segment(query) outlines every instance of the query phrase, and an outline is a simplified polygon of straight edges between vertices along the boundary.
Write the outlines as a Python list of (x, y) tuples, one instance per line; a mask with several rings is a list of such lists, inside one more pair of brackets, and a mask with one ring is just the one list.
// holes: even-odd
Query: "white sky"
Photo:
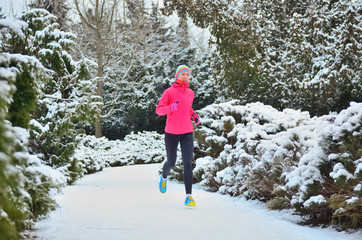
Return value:
[(0, 7), (2, 8), (2, 12), (6, 14), (8, 16), (14, 17), (20, 13), (21, 13), (22, 10), (26, 10), (27, 8), (27, 3), (32, 1), (30, 0), (1, 0), (0, 3)]

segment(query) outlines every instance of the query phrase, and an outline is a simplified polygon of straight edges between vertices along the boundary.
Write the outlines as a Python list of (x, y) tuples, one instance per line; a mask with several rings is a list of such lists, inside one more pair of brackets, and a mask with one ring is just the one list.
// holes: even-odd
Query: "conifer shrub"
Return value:
[[(349, 107), (338, 114), (334, 113), (325, 116), (310, 118), (309, 113), (287, 109), (279, 111), (269, 106), (258, 103), (240, 105), (235, 101), (211, 105), (199, 111), (204, 123), (195, 128), (196, 151), (199, 155), (195, 156), (194, 180), (200, 183), (205, 189), (235, 196), (241, 195), (247, 198), (265, 201), (270, 209), (294, 209), (295, 213), (300, 215), (302, 223), (316, 225), (334, 225), (340, 229), (360, 228), (361, 184), (362, 166), (361, 143), (362, 107), (361, 103), (351, 103)], [(224, 119), (234, 119), (236, 123), (228, 125), (229, 121)], [(182, 168), (181, 161), (177, 167)], [(215, 152), (215, 146), (219, 147)]]
[[(42, 165), (37, 157), (28, 154), (24, 150), (27, 150), (27, 141), (23, 143), (24, 145), (20, 146), (23, 150), (22, 152), (17, 152), (14, 154), (17, 160), (17, 166), (22, 168), (20, 174), (19, 174), (23, 181), (23, 186), (21, 186), (26, 192), (26, 194), (19, 192), (17, 198), (19, 202), (23, 202), (24, 208), (29, 210), (29, 216), (30, 220), (35, 221), (47, 215), (50, 211), (55, 210), (56, 203), (52, 196), (50, 196), (50, 192), (54, 191), (55, 193), (60, 187), (64, 186), (64, 181), (57, 182), (62, 178), (62, 176), (57, 180), (49, 174), (42, 172), (46, 169), (47, 171), (55, 173), (56, 171)], [(29, 225), (21, 229), (29, 229), (32, 224), (30, 221)], [(17, 131), (25, 132), (23, 130), (19, 129)], [(28, 220), (23, 222), (29, 222), (29, 218)]]
[[(11, 128), (11, 124), (5, 120), (9, 105), (12, 100), (12, 96), (16, 89), (14, 84), (16, 75), (8, 69), (1, 67), (0, 70), (0, 194), (0, 235), (6, 239), (15, 240), (19, 238), (19, 234), (16, 222), (24, 222), (26, 218), (25, 214), (17, 209), (18, 205), (13, 201), (14, 197), (12, 189), (18, 188), (21, 183), (18, 175), (14, 166), (15, 159), (13, 155), (15, 148), (14, 137)], [(11, 171), (11, 174), (7, 173)]]
[(35, 80), (30, 74), (32, 66), (28, 66), (24, 63), (21, 67), (21, 72), (17, 75), (15, 85), (17, 90), (13, 97), (13, 102), (9, 109), (9, 119), (14, 126), (20, 126), (25, 128), (29, 128), (29, 122), (31, 118), (30, 112), (36, 107), (37, 101), (37, 90), (35, 84)]
[(101, 138), (97, 138), (93, 136), (83, 135), (78, 136), (79, 144), (75, 151), (75, 158), (78, 159), (85, 173), (91, 173), (102, 170), (105, 167), (112, 167), (139, 164), (160, 163), (164, 161), (166, 157), (163, 135), (153, 132), (141, 132), (137, 133), (132, 133), (126, 136), (124, 140), (109, 140), (105, 137)]
[[(314, 197), (303, 203), (303, 205), (297, 205), (296, 208), (304, 218), (305, 219), (302, 223), (313, 225), (320, 225), (324, 226), (330, 224), (331, 222), (332, 211), (328, 208), (328, 204), (324, 197), (320, 195), (314, 195), (318, 197)], [(321, 200), (316, 198), (321, 197)]]
[(268, 201), (267, 204), (268, 209), (275, 210), (282, 210), (291, 208), (290, 202), (288, 198), (286, 197), (275, 197)]
[(77, 147), (78, 143), (76, 136), (84, 132), (83, 127), (87, 124), (94, 121), (96, 116), (100, 114), (101, 99), (96, 96), (96, 79), (93, 77), (96, 66), (91, 60), (83, 59), (75, 62), (70, 54), (74, 45), (74, 40), (76, 36), (72, 33), (59, 30), (59, 25), (55, 16), (43, 9), (33, 9), (27, 12), (24, 12), (21, 18), (29, 27), (24, 30), (27, 35), (28, 54), (34, 55), (47, 68), (44, 75), (47, 76), (41, 80), (43, 84), (38, 86), (39, 95), (38, 106), (37, 110), (33, 112), (33, 118), (30, 123), (31, 131), (31, 151), (34, 153), (41, 153), (42, 160), (54, 168), (58, 168), (64, 175), (68, 177), (68, 183), (72, 183), (84, 174), (84, 170), (79, 159), (74, 157), (74, 152)]
[[(28, 133), (26, 129), (12, 126), (11, 122), (4, 119), (10, 113), (7, 110), (11, 104), (13, 93), (23, 89), (15, 87), (16, 76), (20, 71), (20, 69), (6, 65), (11, 58), (16, 59), (17, 56), (8, 55), (8, 57), (1, 60), (2, 67), (0, 72), (2, 80), (1, 84), (0, 101), (1, 105), (0, 114), (0, 151), (1, 159), (0, 163), (1, 193), (0, 199), (1, 213), (0, 228), (1, 236), (5, 236), (8, 239), (19, 239), (25, 230), (29, 230), (32, 226), (34, 221), (45, 215), (55, 207), (55, 202), (49, 194), (52, 189), (58, 188), (61, 184), (53, 179), (55, 178), (43, 173), (46, 172), (53, 172), (50, 168), (46, 170), (37, 157), (28, 153)], [(31, 109), (26, 110), (31, 112)]]
[(30, 229), (35, 221), (42, 217), (55, 208), (56, 204), (52, 195), (55, 191), (66, 184), (74, 181), (84, 173), (83, 167), (74, 156), (74, 151), (77, 146), (76, 135), (83, 124), (93, 119), (93, 115), (99, 114), (99, 99), (93, 97), (95, 83), (92, 81), (90, 72), (94, 64), (84, 59), (78, 62), (73, 61), (68, 53), (72, 44), (73, 34), (60, 31), (56, 22), (56, 18), (47, 11), (39, 9), (35, 9), (23, 13), (22, 20), (18, 19), (1, 21), (0, 30), (0, 49), (1, 53), (0, 64), (0, 182), (0, 236), (9, 239), (18, 239), (23, 236), (25, 231)]
[(331, 196), (330, 201), (329, 207), (333, 212), (332, 219), (332, 223), (336, 225), (341, 229), (345, 230), (346, 229), (356, 229), (361, 228), (362, 224), (362, 202), (361, 197), (357, 197), (355, 196), (350, 198), (343, 194), (335, 194)]

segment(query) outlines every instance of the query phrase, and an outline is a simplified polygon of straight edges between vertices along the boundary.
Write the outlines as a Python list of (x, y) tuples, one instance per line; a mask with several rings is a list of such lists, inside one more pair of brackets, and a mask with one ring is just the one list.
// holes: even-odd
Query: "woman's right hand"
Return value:
[(177, 110), (178, 108), (178, 103), (180, 102), (175, 102), (170, 105), (171, 107), (172, 112)]

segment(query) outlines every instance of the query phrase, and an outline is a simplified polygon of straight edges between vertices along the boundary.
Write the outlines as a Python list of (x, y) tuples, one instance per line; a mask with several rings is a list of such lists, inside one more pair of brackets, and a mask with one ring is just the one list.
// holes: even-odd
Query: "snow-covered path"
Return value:
[(181, 240), (190, 239), (195, 240), (199, 239), (258, 240), (274, 240), (338, 240), (361, 239), (361, 233), (349, 235), (329, 229), (315, 229), (294, 224), (291, 216), (273, 211), (269, 211), (262, 205), (254, 201), (248, 201), (203, 191), (194, 187), (193, 195), (198, 207), (191, 209), (183, 206), (184, 196), (184, 185), (173, 182), (168, 182), (168, 190), (166, 194), (161, 194), (158, 189), (158, 164), (125, 167), (107, 168), (100, 172), (86, 176), (71, 186), (66, 187), (57, 197), (60, 208), (52, 213), (48, 219), (38, 222), (36, 226), (38, 239), (47, 240), (53, 239), (66, 240), (139, 240), (166, 239)]

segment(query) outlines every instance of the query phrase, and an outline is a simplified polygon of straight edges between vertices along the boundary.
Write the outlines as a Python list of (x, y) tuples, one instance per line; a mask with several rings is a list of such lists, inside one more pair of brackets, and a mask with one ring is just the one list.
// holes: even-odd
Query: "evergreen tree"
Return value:
[(213, 65), (216, 60), (212, 58), (211, 53), (203, 53), (199, 58), (195, 58), (195, 62), (193, 62), (191, 66), (192, 68), (192, 77), (190, 81), (190, 87), (194, 90), (195, 96), (193, 106), (193, 110), (200, 110), (208, 105), (212, 104), (218, 99), (222, 99), (222, 97), (218, 90), (215, 77), (216, 74), (213, 70)]
[(144, 60), (145, 64), (154, 64), (159, 61), (160, 61), (170, 54), (175, 48), (175, 44), (178, 40), (176, 34), (171, 27), (167, 26), (167, 21), (164, 16), (163, 17), (157, 5), (153, 3), (152, 6), (152, 10), (145, 20), (146, 29), (150, 29), (146, 35), (146, 38), (143, 44), (147, 46), (144, 51), (146, 56)]
[(169, 15), (176, 11), (179, 16), (189, 15), (197, 26), (209, 28), (215, 40), (216, 52), (215, 57), (220, 59), (214, 66), (218, 74), (218, 82), (224, 95), (239, 99), (244, 103), (258, 101), (270, 104), (279, 109), (290, 107), (310, 111), (312, 115), (320, 115), (332, 111), (339, 111), (349, 105), (349, 101), (360, 101), (361, 97), (360, 60), (361, 32), (361, 1), (311, 1), (289, 0), (285, 1), (277, 0), (269, 1), (257, 0), (235, 1), (205, 1), (189, 2), (169, 0), (164, 0), (164, 12)]
[[(287, 26), (287, 30), (291, 32), (283, 38), (283, 43), (279, 49), (280, 58), (276, 64), (270, 68), (266, 69), (266, 73), (271, 72), (273, 76), (276, 80), (273, 86), (276, 94), (267, 94), (273, 99), (278, 101), (273, 101), (273, 105), (281, 109), (286, 107), (307, 110), (314, 115), (318, 113), (322, 114), (331, 109), (328, 105), (331, 99), (331, 92), (325, 91), (325, 82), (323, 78), (324, 67), (322, 63), (328, 61), (326, 58), (330, 57), (328, 33), (329, 28), (328, 9), (328, 4), (321, 2), (311, 2), (305, 7), (301, 6), (295, 10), (293, 8), (289, 10), (285, 9), (285, 13), (289, 12), (293, 13)], [(268, 82), (272, 82), (272, 79), (264, 79)], [(304, 13), (300, 15), (298, 12)]]
[[(13, 134), (11, 130), (11, 125), (5, 118), (7, 114), (9, 105), (12, 100), (12, 96), (16, 89), (14, 83), (16, 74), (10, 69), (5, 69), (2, 65), (0, 68), (0, 193), (0, 234), (4, 239), (15, 240), (19, 238), (18, 230), (15, 225), (14, 221), (24, 221), (25, 219), (24, 214), (16, 207), (20, 207), (13, 201), (14, 196), (11, 189), (18, 188), (21, 182), (17, 174), (14, 174), (17, 172), (14, 166), (14, 160), (13, 154), (15, 151), (15, 146)], [(18, 215), (17, 219), (13, 218)], [(8, 173), (12, 171), (12, 175)]]
[(68, 24), (69, 20), (67, 15), (70, 9), (69, 5), (66, 1), (58, 0), (34, 0), (28, 5), (32, 8), (41, 8), (46, 10), (57, 17), (57, 21), (60, 25), (60, 29), (65, 30), (69, 28)]
[(339, 111), (349, 106), (350, 101), (362, 102), (362, 10), (362, 1), (349, 1), (345, 0), (336, 2), (336, 3), (331, 10), (332, 20), (336, 25), (333, 29), (332, 35), (335, 39), (333, 47), (335, 52), (334, 59), (330, 67), (330, 72), (335, 74), (329, 74), (327, 80), (330, 82), (331, 88), (336, 87), (338, 96), (334, 102), (333, 109)]
[(31, 113), (37, 105), (37, 89), (35, 85), (35, 80), (31, 75), (33, 71), (33, 66), (28, 66), (26, 62), (17, 67), (21, 68), (21, 73), (17, 74), (15, 85), (17, 89), (13, 97), (13, 101), (9, 109), (9, 121), (11, 121), (14, 126), (18, 126), (26, 128), (29, 128), (29, 124), (31, 117)]
[(177, 37), (180, 43), (180, 47), (182, 48), (186, 48), (190, 46), (189, 35), (189, 29), (187, 21), (187, 18), (183, 17), (180, 17), (179, 20), (178, 26), (176, 31)]
[[(1, 160), (0, 169), (1, 188), (0, 205), (1, 212), (0, 223), (0, 234), (8, 239), (19, 239), (19, 234), (23, 231), (30, 228), (34, 220), (42, 216), (55, 207), (54, 200), (49, 196), (50, 189), (57, 187), (47, 175), (36, 170), (40, 164), (40, 160), (35, 155), (31, 156), (27, 147), (28, 141), (27, 137), (28, 131), (22, 127), (30, 128), (29, 122), (36, 107), (42, 84), (48, 79), (47, 71), (38, 59), (32, 56), (22, 54), (18, 53), (30, 48), (27, 42), (30, 36), (27, 36), (27, 23), (17, 19), (11, 20), (5, 18), (0, 24), (0, 37), (1, 41), (0, 46), (1, 51), (0, 66), (0, 139), (0, 156)], [(5, 120), (5, 118), (10, 119), (10, 121)], [(20, 126), (15, 128), (13, 125)]]
[(217, 51), (214, 57), (219, 59), (214, 66), (218, 74), (217, 82), (225, 96), (245, 98), (245, 91), (251, 82), (256, 81), (260, 56), (258, 50), (261, 41), (256, 33), (255, 25), (257, 22), (255, 18), (257, 17), (256, 6), (252, 4), (252, 1), (243, 1), (242, 3), (235, 1), (227, 3), (226, 1), (199, 1), (196, 3), (188, 4), (178, 1), (164, 1), (165, 8), (164, 13), (169, 14), (176, 10), (180, 16), (185, 16), (186, 12), (193, 20), (196, 25), (200, 27), (209, 27), (211, 33), (214, 37), (214, 43)]
[[(28, 48), (31, 54), (39, 58), (43, 65), (49, 69), (48, 78), (41, 90), (43, 94), (39, 102), (39, 106), (38, 111), (34, 113), (35, 119), (33, 119), (32, 134), (33, 140), (35, 144), (32, 150), (35, 153), (43, 152), (43, 160), (47, 162), (51, 166), (64, 168), (64, 174), (68, 176), (68, 181), (73, 182), (83, 174), (79, 161), (73, 157), (74, 150), (77, 144), (75, 139), (81, 128), (76, 129), (76, 124), (81, 126), (93, 119), (99, 114), (99, 108), (100, 104), (99, 100), (95, 95), (95, 79), (91, 77), (89, 72), (96, 65), (85, 59), (75, 63), (69, 52), (72, 50), (74, 34), (59, 30), (59, 26), (56, 21), (56, 17), (45, 10), (38, 9), (27, 12), (21, 18), (28, 24), (29, 28), (27, 33), (28, 37)], [(45, 126), (45, 130), (38, 127), (39, 124)]]

